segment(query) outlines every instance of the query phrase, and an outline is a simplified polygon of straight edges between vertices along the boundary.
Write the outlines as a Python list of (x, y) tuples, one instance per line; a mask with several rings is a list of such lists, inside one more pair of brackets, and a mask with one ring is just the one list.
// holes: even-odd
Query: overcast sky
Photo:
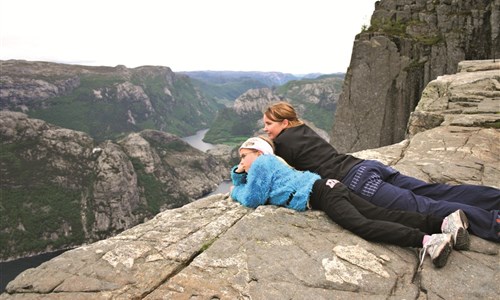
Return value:
[(360, 32), (363, 25), (367, 25), (374, 10), (375, 0), (342, 1), (338, 0), (106, 0), (0, 0), (0, 60), (17, 59), (50, 61), (75, 64), (115, 66), (121, 64), (130, 68), (146, 65), (169, 66), (174, 72), (199, 70), (272, 71), (300, 74), (317, 72), (324, 73), (346, 72), (350, 60), (353, 42), (356, 34)]

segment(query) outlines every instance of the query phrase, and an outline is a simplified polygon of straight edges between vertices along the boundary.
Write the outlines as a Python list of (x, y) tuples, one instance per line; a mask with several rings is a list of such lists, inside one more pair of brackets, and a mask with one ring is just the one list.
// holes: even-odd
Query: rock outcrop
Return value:
[(153, 130), (145, 130), (138, 133), (132, 133), (118, 141), (97, 142), (86, 133), (58, 127), (38, 119), (33, 119), (22, 113), (0, 110), (0, 134), (2, 159), (0, 163), (2, 196), (0, 208), (2, 219), (0, 234), (0, 259), (5, 260), (74, 246), (109, 237), (149, 219), (162, 210), (179, 207), (212, 192), (227, 175), (229, 167), (214, 157), (193, 148), (175, 135)]
[[(245, 208), (222, 193), (187, 204), (180, 208), (164, 211), (152, 219), (114, 237), (68, 251), (34, 269), (28, 269), (7, 285), (7, 292), (1, 295), (0, 299), (35, 299), (42, 296), (47, 299), (297, 299), (497, 299), (500, 292), (500, 245), (471, 236), (471, 251), (452, 251), (446, 267), (435, 269), (428, 258), (424, 261), (423, 269), (418, 270), (418, 250), (368, 242), (339, 227), (320, 211), (299, 212), (272, 206), (265, 206), (254, 209)], [(490, 118), (500, 114), (498, 84), (494, 92), (484, 92), (484, 99), (479, 102), (477, 111), (471, 116), (466, 109), (452, 116), (448, 114), (448, 109), (456, 104), (453, 97), (424, 98), (414, 115), (442, 115), (442, 123), (435, 122), (428, 128), (413, 119), (409, 128), (417, 128), (407, 140), (390, 146), (354, 153), (358, 157), (378, 159), (409, 175), (428, 181), (454, 184), (467, 183), (491, 185), (500, 188), (500, 131), (496, 128), (485, 128), (483, 124), (491, 124)], [(430, 83), (424, 94), (430, 96), (437, 85), (441, 87), (439, 95), (455, 95), (457, 84), (462, 82), (460, 91), (473, 91), (477, 80), (469, 80), (471, 73), (462, 72), (450, 77), (445, 76)], [(484, 72), (493, 84), (497, 76), (486, 71), (476, 71), (475, 77)], [(486, 112), (482, 112), (482, 103), (489, 107)], [(471, 121), (472, 117), (482, 121)]]
[(500, 0), (485, 1), (481, 0), (435, 1), (382, 0), (376, 2), (369, 28), (357, 35), (354, 42), (350, 65), (348, 69), (336, 112), (332, 133), (332, 144), (341, 152), (351, 152), (380, 147), (400, 142), (405, 138), (408, 120), (428, 83), (439, 76), (456, 72), (458, 62), (465, 60), (486, 60), (500, 57), (500, 37), (499, 33), (500, 7)]

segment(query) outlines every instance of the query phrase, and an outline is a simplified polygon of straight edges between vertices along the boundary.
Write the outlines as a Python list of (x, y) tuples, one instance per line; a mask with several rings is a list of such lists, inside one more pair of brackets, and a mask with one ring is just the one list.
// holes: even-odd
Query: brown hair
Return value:
[(258, 137), (267, 142), (271, 147), (273, 151), (273, 154), (275, 150), (275, 146), (273, 141), (268, 137), (263, 135), (259, 135)]
[(286, 119), (289, 123), (288, 127), (295, 127), (304, 124), (298, 117), (296, 112), (293, 106), (287, 102), (282, 101), (274, 104), (268, 107), (264, 113), (267, 118), (275, 122), (281, 122)]

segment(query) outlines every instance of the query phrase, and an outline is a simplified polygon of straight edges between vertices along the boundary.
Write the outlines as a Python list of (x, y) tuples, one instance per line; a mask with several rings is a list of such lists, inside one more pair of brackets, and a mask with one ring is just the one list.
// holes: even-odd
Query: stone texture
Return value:
[(483, 1), (476, 0), (443, 1), (409, 0), (383, 0), (375, 2), (375, 10), (372, 15), (369, 28), (357, 35), (354, 42), (351, 60), (335, 114), (335, 120), (331, 133), (332, 144), (341, 152), (351, 152), (391, 145), (405, 139), (408, 120), (428, 83), (440, 76), (455, 73), (459, 62), (465, 60), (475, 60), (498, 59), (500, 51), (500, 41), (498, 21), (500, 14), (500, 0)]

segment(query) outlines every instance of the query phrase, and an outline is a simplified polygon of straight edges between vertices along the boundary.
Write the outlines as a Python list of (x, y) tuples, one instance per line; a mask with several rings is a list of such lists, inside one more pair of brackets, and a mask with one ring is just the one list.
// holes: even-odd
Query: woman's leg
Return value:
[(500, 224), (497, 223), (496, 219), (498, 215), (498, 211), (488, 211), (478, 207), (454, 202), (440, 201), (436, 201), (430, 198), (412, 193), (412, 192), (386, 183), (382, 183), (377, 191), (369, 200), (373, 204), (391, 209), (419, 212), (425, 214), (432, 214), (441, 217), (445, 217), (460, 209), (465, 213), (468, 219), (470, 227), (470, 231), (474, 234), (482, 238), (498, 242), (500, 242)]
[(487, 210), (500, 210), (500, 190), (489, 186), (471, 185), (466, 184), (456, 185), (441, 184), (437, 183), (430, 184), (412, 177), (407, 176), (400, 173), (397, 173), (383, 180), (386, 182), (404, 189), (409, 190), (418, 195), (425, 196), (438, 201), (456, 202), (474, 206)]
[(500, 210), (500, 190), (492, 187), (475, 185), (451, 185), (436, 183), (430, 183), (408, 176), (402, 174), (396, 170), (377, 161), (373, 160), (366, 160), (361, 163), (351, 170), (347, 176), (341, 181), (357, 194), (362, 195), (366, 198), (370, 198), (378, 188), (381, 183), (385, 182), (402, 189), (408, 190), (417, 195), (425, 196), (434, 200), (439, 201), (455, 202), (478, 207), (489, 211), (494, 210)]
[(445, 217), (459, 209), (464, 211), (469, 221), (471, 232), (479, 237), (493, 241), (500, 242), (500, 225), (497, 221), (498, 215), (498, 210), (494, 210), (488, 211), (477, 206), (469, 205), (457, 202), (437, 201), (428, 197), (416, 194), (410, 190), (399, 187), (383, 181), (383, 177), (393, 176), (399, 172), (382, 168), (379, 162), (370, 161), (359, 168), (357, 173), (346, 180), (350, 180), (349, 187), (354, 193), (369, 201), (375, 205), (391, 209), (418, 212), (424, 214), (431, 214), (440, 217)]
[[(386, 221), (378, 219), (373, 220), (366, 217), (356, 209), (350, 200), (348, 190), (339, 183), (335, 185), (331, 184), (333, 182), (326, 179), (316, 181), (314, 185), (310, 200), (311, 208), (323, 211), (335, 222), (344, 228), (354, 233), (367, 240), (377, 242), (382, 242), (407, 247), (422, 247), (422, 243), (425, 233), (418, 229), (409, 227), (395, 222)], [(386, 209), (378, 207), (376, 208), (381, 211)]]

